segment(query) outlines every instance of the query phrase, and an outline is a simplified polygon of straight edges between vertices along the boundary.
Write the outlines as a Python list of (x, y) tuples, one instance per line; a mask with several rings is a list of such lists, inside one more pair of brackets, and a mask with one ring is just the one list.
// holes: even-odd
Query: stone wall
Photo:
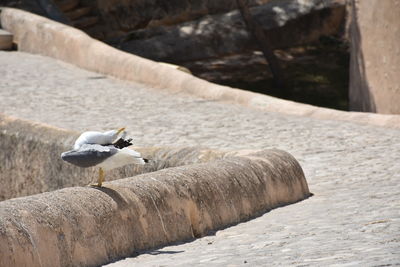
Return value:
[[(243, 53), (247, 51), (258, 50), (259, 48), (246, 26), (239, 11), (235, 11), (214, 15), (168, 27), (164, 26), (145, 29), (132, 32), (120, 40), (119, 48), (130, 53), (154, 60), (178, 63)], [(303, 1), (282, 0), (255, 7), (250, 9), (251, 14), (260, 25), (268, 37), (270, 44), (273, 48), (285, 48), (317, 42), (321, 36), (328, 36), (337, 34), (344, 28), (345, 4), (332, 1), (312, 1), (308, 4)]]
[[(182, 0), (178, 1), (168, 0), (159, 1), (155, 0), (125, 0), (121, 1), (109, 0), (98, 0), (96, 6), (105, 24), (109, 31), (119, 32), (130, 31), (137, 29), (162, 25), (172, 25), (200, 18), (201, 16), (219, 13), (223, 13), (231, 10), (236, 9), (236, 2), (229, 0), (221, 0), (217, 1), (211, 0)], [(265, 3), (272, 0), (249, 0), (250, 5), (257, 5)], [(110, 36), (113, 34), (107, 34)]]
[(349, 94), (351, 110), (392, 114), (400, 114), (400, 23), (400, 0), (387, 0), (383, 1), (375, 0), (352, 0), (352, 22), (350, 27), (351, 47), (350, 83)]

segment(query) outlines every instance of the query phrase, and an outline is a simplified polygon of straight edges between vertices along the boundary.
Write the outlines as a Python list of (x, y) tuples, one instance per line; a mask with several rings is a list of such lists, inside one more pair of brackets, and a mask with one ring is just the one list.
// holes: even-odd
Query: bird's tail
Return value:
[(121, 152), (123, 152), (123, 153), (131, 156), (130, 159), (132, 163), (137, 164), (144, 165), (147, 161), (147, 159), (144, 159), (142, 158), (140, 153), (132, 149), (127, 148), (123, 148), (122, 147)]

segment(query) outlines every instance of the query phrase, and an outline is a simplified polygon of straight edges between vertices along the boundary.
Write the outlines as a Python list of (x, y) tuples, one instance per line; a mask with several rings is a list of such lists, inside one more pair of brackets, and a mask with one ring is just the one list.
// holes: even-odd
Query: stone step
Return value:
[(8, 50), (12, 49), (13, 43), (13, 35), (9, 32), (6, 31), (2, 29), (0, 29), (0, 50)]
[(92, 9), (90, 8), (92, 7), (81, 7), (67, 12), (65, 12), (65, 16), (69, 18), (71, 20), (75, 20), (84, 16), (90, 13)]

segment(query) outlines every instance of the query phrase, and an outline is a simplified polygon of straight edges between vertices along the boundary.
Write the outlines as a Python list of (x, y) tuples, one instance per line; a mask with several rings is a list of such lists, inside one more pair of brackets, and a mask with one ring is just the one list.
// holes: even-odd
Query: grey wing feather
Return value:
[(117, 153), (118, 149), (112, 146), (103, 146), (95, 144), (86, 144), (82, 146), (77, 150), (73, 150), (62, 153), (61, 157), (63, 160), (80, 167), (90, 167), (98, 165), (106, 159)]

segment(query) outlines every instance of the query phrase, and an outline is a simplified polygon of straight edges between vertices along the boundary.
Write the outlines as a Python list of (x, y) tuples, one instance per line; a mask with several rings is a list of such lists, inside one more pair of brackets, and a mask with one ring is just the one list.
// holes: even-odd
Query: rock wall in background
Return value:
[(352, 21), (350, 29), (351, 47), (350, 82), (349, 94), (350, 102), (350, 110), (358, 111), (384, 113), (391, 114), (400, 114), (400, 0), (387, 0), (383, 1), (377, 0), (352, 0)]
[[(247, 51), (258, 50), (258, 46), (247, 29), (239, 12), (235, 10), (227, 13), (207, 16), (197, 20), (187, 22), (172, 26), (165, 26), (153, 27), (130, 32), (116, 45), (123, 50), (153, 60), (177, 63), (243, 53)], [(261, 26), (267, 35), (272, 47), (277, 48), (282, 48), (308, 44), (318, 41), (320, 37), (338, 34), (344, 28), (345, 12), (345, 6), (332, 1), (311, 1), (306, 4), (298, 0), (283, 0), (279, 1), (273, 1), (267, 4), (251, 8), (251, 12), (254, 18)]]
[[(110, 30), (119, 31), (131, 31), (137, 29), (154, 26), (178, 24), (186, 21), (195, 20), (205, 15), (228, 12), (236, 8), (236, 2), (231, 0), (220, 0), (218, 1), (212, 0), (128, 0), (98, 0), (97, 7), (103, 19), (110, 28)], [(271, 1), (272, 0), (251, 0), (248, 1), (251, 6), (258, 5)]]

